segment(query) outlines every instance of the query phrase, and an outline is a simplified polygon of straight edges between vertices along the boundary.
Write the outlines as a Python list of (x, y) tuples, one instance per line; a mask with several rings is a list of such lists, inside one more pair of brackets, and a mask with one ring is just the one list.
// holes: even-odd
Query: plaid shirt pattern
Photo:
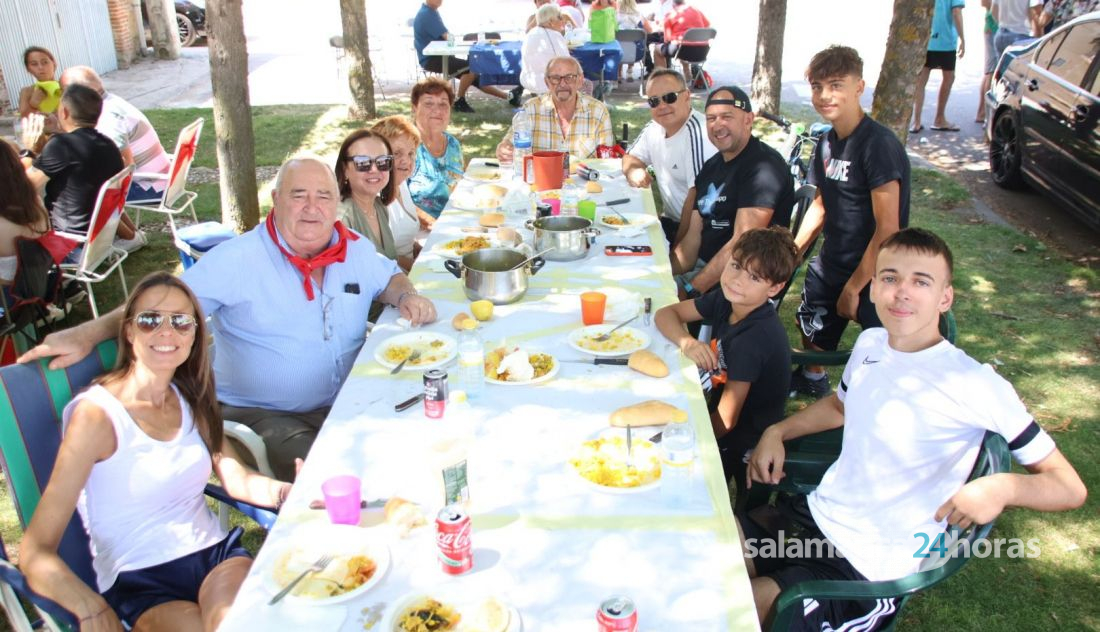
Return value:
[[(523, 107), (532, 125), (532, 146), (534, 151), (566, 151), (575, 156), (586, 158), (594, 156), (597, 145), (614, 145), (610, 115), (603, 103), (579, 92), (576, 110), (572, 119), (568, 136), (563, 136), (552, 96), (547, 94), (528, 100)], [(511, 138), (510, 131), (507, 138)]]

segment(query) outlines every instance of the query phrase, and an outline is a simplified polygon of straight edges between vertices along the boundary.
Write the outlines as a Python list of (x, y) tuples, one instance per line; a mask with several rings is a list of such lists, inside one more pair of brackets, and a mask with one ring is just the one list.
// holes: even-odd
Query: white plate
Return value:
[[(486, 375), (486, 382), (492, 384), (508, 386), (520, 386), (540, 384), (549, 380), (556, 376), (560, 368), (560, 363), (551, 354), (545, 354), (550, 356), (553, 363), (549, 372), (543, 376), (526, 381), (510, 381), (491, 378)], [(537, 350), (529, 349), (528, 353), (544, 353)]]
[(607, 158), (603, 159), (599, 158), (591, 158), (580, 161), (586, 166), (597, 171), (601, 174), (601, 180), (603, 176), (613, 176), (622, 173), (622, 159)]
[(308, 590), (310, 578), (306, 578), (289, 594), (285, 597), (285, 601), (305, 605), (328, 605), (349, 601), (369, 590), (382, 580), (390, 564), (390, 554), (388, 548), (367, 530), (351, 525), (320, 524), (302, 530), (289, 542), (275, 552), (273, 565), (263, 579), (272, 596), (324, 554), (338, 556), (321, 574), (340, 572), (339, 565), (352, 556), (365, 555), (375, 562), (376, 568), (372, 576), (363, 584), (347, 592), (331, 597), (310, 597), (299, 594), (304, 588)]
[[(508, 624), (502, 631), (507, 632), (520, 632), (523, 628), (521, 616), (517, 609), (499, 596), (493, 595), (478, 594), (475, 588), (465, 587), (459, 584), (441, 586), (428, 590), (419, 590), (408, 593), (394, 601), (394, 606), (390, 608), (380, 628), (381, 632), (402, 632), (397, 623), (402, 615), (419, 600), (425, 598), (432, 598), (451, 607), (466, 620), (473, 615), (472, 611), (487, 598), (493, 598), (500, 602), (509, 614)], [(465, 629), (461, 621), (453, 632), (461, 632)]]
[(463, 175), (467, 179), (477, 182), (482, 182), (499, 183), (505, 180), (500, 167), (491, 167), (483, 165), (474, 165), (467, 168)]
[(451, 242), (468, 237), (481, 237), (486, 239), (490, 245), (486, 246), (490, 248), (499, 247), (502, 245), (500, 241), (494, 237), (489, 237), (487, 233), (477, 233), (453, 239), (446, 239), (435, 244), (431, 249), (432, 253), (451, 259), (460, 259), (463, 255), (458, 253), (453, 247), (447, 247)]
[(571, 331), (568, 337), (568, 342), (571, 347), (584, 353), (599, 357), (614, 357), (627, 355), (641, 349), (647, 348), (651, 342), (649, 334), (641, 330), (628, 326), (623, 327), (611, 336), (616, 336), (620, 334), (628, 334), (639, 340), (638, 344), (619, 348), (612, 350), (598, 350), (586, 348), (579, 344), (582, 339), (591, 336), (597, 336), (614, 328), (616, 323), (603, 323), (605, 324), (587, 326)]
[[(386, 368), (392, 369), (400, 363), (388, 360), (385, 356), (386, 350), (396, 345), (410, 346), (415, 349), (421, 349), (422, 355), (417, 364), (407, 363), (403, 366), (403, 371), (422, 371), (441, 366), (445, 364), (455, 357), (457, 353), (457, 341), (452, 337), (446, 334), (424, 331), (413, 331), (393, 336), (384, 341), (375, 348), (374, 355), (375, 359)], [(442, 341), (443, 345), (434, 350), (429, 346), (431, 342), (436, 340)]]
[[(588, 486), (602, 492), (616, 494), (630, 494), (646, 492), (660, 487), (660, 477), (649, 483), (633, 487), (616, 487), (599, 484), (583, 476), (571, 462), (567, 461), (566, 466), (577, 478)], [(658, 464), (660, 457), (660, 448), (644, 437), (652, 436), (658, 428), (648, 427), (634, 430), (633, 435), (636, 463), (639, 458), (638, 450), (640, 445), (644, 451), (650, 445)], [(619, 438), (622, 442), (622, 448), (625, 452), (625, 428), (605, 428), (593, 434), (588, 440), (609, 439)], [(581, 445), (577, 447), (570, 460), (580, 453)]]
[(620, 230), (646, 228), (657, 221), (655, 216), (642, 213), (621, 213), (629, 223), (624, 225), (609, 223), (606, 219), (610, 217), (616, 220), (622, 219), (612, 211), (608, 211), (599, 215), (598, 219), (598, 223), (603, 226), (611, 229)]

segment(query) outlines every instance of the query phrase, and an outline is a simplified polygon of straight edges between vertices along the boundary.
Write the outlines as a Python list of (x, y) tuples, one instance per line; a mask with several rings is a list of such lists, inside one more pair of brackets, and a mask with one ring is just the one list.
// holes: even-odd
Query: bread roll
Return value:
[(504, 223), (505, 219), (504, 214), (496, 212), (492, 212), (490, 213), (484, 213), (479, 220), (479, 224), (484, 227), (493, 228), (499, 227)]
[(405, 533), (427, 524), (425, 517), (416, 504), (398, 497), (391, 497), (385, 504), (384, 508), (385, 522)]
[(621, 408), (613, 412), (610, 417), (610, 424), (615, 427), (624, 427), (628, 425), (635, 427), (650, 426), (661, 426), (673, 421), (678, 422), (687, 421), (688, 417), (687, 412), (664, 402), (653, 400), (649, 400), (641, 403)]
[(469, 320), (473, 320), (473, 317), (466, 313), (460, 312), (453, 317), (452, 321), (452, 325), (454, 329), (460, 331), (464, 329), (464, 322), (469, 319)]
[(589, 193), (599, 193), (603, 191), (603, 187), (599, 183), (595, 181), (588, 181), (586, 184), (586, 191)]
[(628, 362), (628, 367), (645, 375), (653, 377), (662, 378), (669, 375), (669, 369), (667, 365), (659, 356), (652, 352), (644, 349), (635, 352), (630, 355)]

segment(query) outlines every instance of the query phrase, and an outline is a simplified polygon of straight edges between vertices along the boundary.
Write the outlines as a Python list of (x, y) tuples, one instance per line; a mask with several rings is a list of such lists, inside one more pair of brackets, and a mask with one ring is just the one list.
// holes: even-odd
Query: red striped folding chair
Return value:
[(120, 172), (106, 181), (101, 187), (93, 210), (87, 235), (61, 232), (56, 233), (82, 243), (82, 250), (76, 264), (66, 264), (62, 266), (65, 278), (83, 283), (86, 289), (93, 316), (99, 316), (92, 285), (104, 280), (117, 269), (122, 283), (123, 299), (129, 294), (121, 264), (127, 255), (126, 251), (113, 245), (123, 211), (125, 199), (134, 169), (133, 165), (128, 165)]
[(169, 174), (136, 172), (133, 176), (141, 182), (162, 181), (167, 182), (161, 199), (126, 203), (126, 207), (135, 211), (134, 224), (139, 227), (142, 210), (165, 214), (174, 235), (176, 229), (174, 219), (177, 214), (189, 211), (192, 216), (194, 223), (198, 223), (193, 203), (197, 196), (195, 192), (186, 190), (187, 180), (203, 125), (204, 119), (200, 118), (180, 130)]

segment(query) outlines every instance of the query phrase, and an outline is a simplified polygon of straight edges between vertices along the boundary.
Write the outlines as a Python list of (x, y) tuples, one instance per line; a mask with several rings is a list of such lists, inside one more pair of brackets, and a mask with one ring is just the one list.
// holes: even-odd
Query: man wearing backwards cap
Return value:
[(712, 91), (706, 100), (705, 113), (708, 137), (719, 152), (704, 163), (688, 193), (683, 209), (694, 209), (682, 218), (672, 254), (673, 272), (681, 277), (688, 298), (702, 294), (717, 284), (736, 240), (745, 231), (774, 224), (788, 226), (793, 199), (793, 181), (784, 159), (774, 150), (750, 134), (754, 117), (747, 93), (735, 86), (723, 86)]

